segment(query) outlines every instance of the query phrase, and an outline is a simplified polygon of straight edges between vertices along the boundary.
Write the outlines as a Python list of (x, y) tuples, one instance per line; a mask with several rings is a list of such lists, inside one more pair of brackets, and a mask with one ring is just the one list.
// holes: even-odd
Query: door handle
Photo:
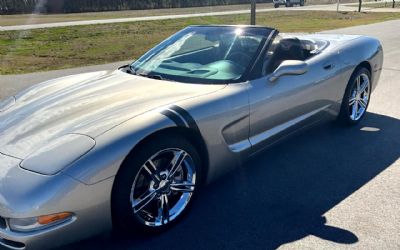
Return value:
[(324, 64), (323, 68), (326, 70), (329, 70), (334, 68), (334, 64), (333, 64), (329, 62), (329, 63)]

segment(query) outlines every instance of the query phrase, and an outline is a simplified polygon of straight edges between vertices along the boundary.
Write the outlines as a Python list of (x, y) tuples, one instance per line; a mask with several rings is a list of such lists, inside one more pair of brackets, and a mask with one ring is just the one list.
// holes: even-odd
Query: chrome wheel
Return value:
[(358, 76), (355, 81), (357, 81), (356, 82), (353, 89), (350, 93), (349, 104), (349, 109), (350, 119), (354, 121), (358, 121), (363, 115), (366, 111), (369, 102), (370, 94), (370, 81), (368, 75), (367, 75), (363, 73)]
[(131, 189), (130, 200), (134, 214), (139, 221), (145, 225), (152, 227), (157, 227), (167, 224), (177, 218), (184, 210), (187, 206), (191, 198), (196, 185), (196, 170), (193, 159), (188, 153), (181, 149), (175, 148), (170, 148), (158, 152), (148, 159), (141, 167), (136, 176)]

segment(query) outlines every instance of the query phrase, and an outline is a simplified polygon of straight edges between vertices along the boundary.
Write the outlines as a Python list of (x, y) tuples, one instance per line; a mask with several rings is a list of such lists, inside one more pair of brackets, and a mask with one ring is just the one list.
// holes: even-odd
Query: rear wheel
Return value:
[(114, 225), (125, 232), (133, 232), (137, 233), (146, 232), (160, 232), (176, 222), (187, 210), (190, 203), (198, 188), (200, 180), (200, 158), (195, 148), (189, 141), (182, 137), (174, 135), (169, 137), (165, 136), (157, 138), (141, 147), (138, 151), (129, 156), (122, 166), (116, 178), (113, 189), (112, 204)]
[(300, 2), (300, 6), (304, 6), (304, 0), (301, 0)]
[(279, 4), (274, 4), (274, 8), (279, 8)]
[(365, 68), (360, 68), (354, 72), (349, 82), (344, 95), (342, 102), (340, 113), (338, 119), (342, 124), (350, 125), (358, 123), (364, 116), (367, 110), (369, 104), (371, 92), (371, 73)]

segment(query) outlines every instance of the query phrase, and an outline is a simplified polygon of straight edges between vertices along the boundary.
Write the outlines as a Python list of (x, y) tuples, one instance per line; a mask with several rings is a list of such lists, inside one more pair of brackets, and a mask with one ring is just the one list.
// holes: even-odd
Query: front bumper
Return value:
[[(110, 203), (113, 177), (92, 185), (87, 185), (80, 182), (63, 173), (52, 176), (46, 176), (37, 174), (20, 168), (19, 165), (20, 160), (0, 154), (0, 246), (6, 247), (6, 249), (47, 249), (63, 245), (77, 241), (108, 230), (112, 228), (111, 211), (111, 205)], [(61, 212), (71, 212), (74, 216), (63, 222), (44, 229), (27, 232), (17, 232), (10, 229), (8, 223), (8, 218), (27, 218), (53, 214)]]
[(57, 244), (51, 244), (57, 242), (63, 244), (65, 241), (64, 237), (74, 231), (74, 226), (73, 224), (77, 219), (76, 215), (68, 220), (61, 223), (48, 228), (31, 232), (13, 232), (7, 225), (0, 229), (0, 245), (6, 248), (15, 250), (36, 249), (43, 249), (57, 246)]

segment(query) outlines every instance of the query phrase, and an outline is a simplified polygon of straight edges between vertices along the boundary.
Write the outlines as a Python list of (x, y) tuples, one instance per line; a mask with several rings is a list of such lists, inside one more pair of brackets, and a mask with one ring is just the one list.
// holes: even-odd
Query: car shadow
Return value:
[(203, 188), (195, 201), (189, 214), (177, 225), (162, 234), (150, 237), (122, 238), (110, 237), (108, 233), (65, 248), (84, 249), (214, 249), (218, 248), (235, 249), (251, 248), (262, 249), (275, 249), (284, 244), (298, 240), (310, 235), (341, 244), (353, 244), (359, 240), (355, 234), (345, 229), (326, 224), (324, 214), (363, 186), (391, 165), (400, 155), (400, 120), (369, 112), (360, 125), (349, 127), (342, 127), (332, 123), (326, 123), (299, 134), (269, 149), (218, 180), (214, 183)]

